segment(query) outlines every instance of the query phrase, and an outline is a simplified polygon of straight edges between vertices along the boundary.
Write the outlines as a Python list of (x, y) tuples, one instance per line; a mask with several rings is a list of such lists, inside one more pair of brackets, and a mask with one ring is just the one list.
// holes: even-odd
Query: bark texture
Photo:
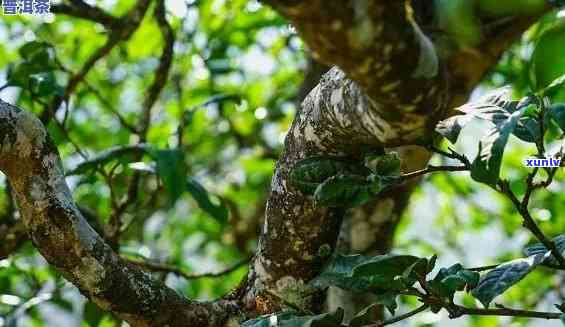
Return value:
[[(57, 150), (38, 119), (15, 107), (0, 101), (0, 169), (8, 178), (28, 233), (41, 254), (85, 295), (104, 309), (114, 313), (134, 326), (225, 326), (230, 319), (278, 311), (285, 301), (316, 310), (321, 307), (321, 294), (312, 295), (307, 285), (327, 261), (326, 249), (335, 249), (344, 210), (315, 207), (312, 199), (294, 188), (289, 180), (289, 172), (297, 160), (316, 155), (343, 155), (360, 160), (365, 153), (374, 148), (430, 143), (434, 123), (446, 115), (450, 105), (462, 101), (509, 44), (519, 36), (536, 17), (517, 17), (485, 33), (485, 41), (475, 49), (453, 50), (442, 56), (437, 74), (424, 78), (415, 76), (421, 44), (414, 21), (408, 20), (406, 2), (395, 0), (370, 1), (270, 0), (271, 4), (293, 23), (320, 61), (339, 66), (330, 70), (304, 101), (286, 138), (284, 152), (277, 165), (266, 210), (266, 217), (257, 252), (251, 266), (247, 284), (240, 295), (245, 307), (238, 306), (238, 297), (207, 303), (190, 301), (120, 258), (86, 221), (74, 202), (65, 181)], [(386, 194), (377, 203), (378, 226), (390, 226), (403, 204), (405, 191), (399, 190), (391, 204)], [(432, 2), (413, 0), (414, 18), (423, 26), (433, 21)], [(375, 233), (380, 247), (390, 244), (390, 234)]]
[(63, 171), (58, 153), (41, 122), (33, 115), (4, 102), (0, 101), (0, 170), (7, 176), (20, 209), (23, 221), (33, 243), (50, 264), (57, 268), (64, 277), (78, 287), (83, 294), (94, 302), (101, 308), (112, 312), (133, 326), (223, 326), (228, 317), (237, 313), (237, 306), (232, 301), (220, 301), (213, 303), (199, 303), (190, 301), (151, 277), (136, 266), (122, 260), (89, 225), (74, 203), (72, 196), (65, 182)]

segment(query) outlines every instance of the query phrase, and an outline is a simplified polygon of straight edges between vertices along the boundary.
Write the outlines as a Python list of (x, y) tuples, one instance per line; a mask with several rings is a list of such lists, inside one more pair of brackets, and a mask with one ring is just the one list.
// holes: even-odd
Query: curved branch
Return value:
[(133, 326), (222, 326), (225, 321), (237, 311), (236, 303), (224, 300), (213, 303), (203, 303), (190, 301), (151, 277), (134, 265), (126, 262), (116, 254), (92, 228), (86, 221), (74, 202), (69, 189), (65, 182), (63, 170), (57, 150), (40, 121), (31, 114), (0, 100), (0, 171), (6, 174), (20, 209), (23, 221), (34, 244), (48, 262), (52, 265), (68, 280), (78, 287), (82, 293), (103, 309), (112, 312)]

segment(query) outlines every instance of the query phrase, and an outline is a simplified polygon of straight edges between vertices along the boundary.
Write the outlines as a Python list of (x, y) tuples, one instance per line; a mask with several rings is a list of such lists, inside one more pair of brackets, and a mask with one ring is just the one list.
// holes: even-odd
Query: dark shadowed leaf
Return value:
[(303, 192), (307, 194), (314, 194), (318, 186), (329, 178), (342, 173), (346, 173), (363, 176), (370, 174), (370, 171), (364, 166), (354, 162), (347, 160), (343, 158), (318, 156), (305, 159), (297, 162), (291, 172), (291, 180), (294, 185)]
[(565, 131), (565, 103), (557, 103), (552, 105), (551, 105), (549, 109), (549, 115), (551, 119), (555, 121), (562, 131)]
[(398, 153), (394, 152), (390, 152), (382, 155), (370, 156), (365, 157), (365, 165), (371, 169), (375, 173), (381, 176), (400, 176), (401, 161)]
[(468, 290), (474, 288), (477, 284), (480, 277), (478, 273), (464, 269), (461, 264), (455, 264), (448, 268), (441, 268), (437, 275), (429, 282), (429, 286), (433, 291), (436, 294), (444, 298), (451, 300), (453, 297), (456, 291)]
[(537, 142), (541, 137), (540, 129), (538, 121), (536, 119), (528, 117), (522, 117), (518, 124), (513, 132), (513, 134), (524, 142), (533, 143)]
[(155, 159), (157, 167), (157, 173), (162, 180), (165, 188), (168, 193), (172, 203), (175, 203), (185, 190), (185, 184), (187, 172), (184, 161), (184, 157), (182, 152), (178, 150), (157, 150), (152, 152), (152, 154)]
[(102, 321), (104, 317), (105, 313), (95, 304), (89, 301), (85, 303), (84, 308), (83, 319), (86, 323), (88, 327), (98, 327)]
[[(421, 262), (421, 258), (407, 255), (395, 255), (390, 254), (386, 255), (376, 256), (369, 260), (358, 265), (353, 270), (353, 277), (369, 279), (372, 287), (384, 290), (394, 290), (403, 289), (412, 284), (415, 280), (410, 275), (409, 278), (404, 278), (405, 272), (417, 262)], [(428, 266), (424, 265), (424, 269)]]
[(468, 115), (458, 115), (449, 118), (445, 120), (439, 122), (436, 127), (436, 132), (449, 140), (453, 144), (455, 144), (462, 130), (465, 126), (468, 123), (472, 120), (472, 116)]
[(472, 290), (472, 295), (476, 298), (486, 307), (488, 307), (492, 300), (496, 297), (501, 294), (524, 278), (528, 274), (538, 266), (550, 254), (548, 253), (531, 256), (527, 258), (514, 260), (501, 265), (490, 271), (480, 278), (479, 282), (476, 288)]
[(58, 95), (62, 95), (63, 91), (62, 87), (58, 85), (55, 78), (55, 74), (52, 72), (44, 72), (35, 74), (29, 76), (29, 88), (33, 95), (41, 97), (45, 96)]
[(366, 176), (353, 175), (339, 174), (329, 178), (317, 187), (314, 195), (314, 199), (317, 205), (332, 207), (354, 207), (363, 204), (371, 199), (371, 186), (368, 182)]
[(353, 278), (353, 269), (362, 263), (371, 259), (371, 257), (360, 255), (337, 255), (327, 264), (319, 275), (311, 282), (312, 286), (320, 288), (326, 288), (330, 286), (335, 286), (340, 288), (357, 292), (367, 292), (370, 288), (371, 285), (367, 279), (359, 278)]
[(195, 180), (189, 176), (187, 183), (187, 190), (198, 204), (201, 209), (213, 217), (217, 220), (221, 222), (226, 222), (228, 219), (228, 209), (220, 199), (217, 199), (216, 203), (212, 200), (213, 195), (212, 195), (199, 183)]

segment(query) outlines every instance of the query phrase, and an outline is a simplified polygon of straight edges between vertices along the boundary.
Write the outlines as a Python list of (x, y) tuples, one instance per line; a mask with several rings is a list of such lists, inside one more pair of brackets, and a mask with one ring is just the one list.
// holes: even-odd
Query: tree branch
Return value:
[(1, 101), (0, 103), (0, 170), (7, 176), (18, 204), (24, 223), (34, 244), (48, 262), (52, 265), (68, 280), (77, 286), (83, 294), (103, 309), (111, 312), (134, 326), (222, 326), (228, 318), (238, 312), (237, 302), (222, 300), (213, 303), (195, 302), (188, 300), (158, 281), (151, 278), (136, 266), (126, 262), (118, 256), (90, 226), (74, 203), (69, 189), (65, 182), (61, 163), (57, 150), (40, 121), (29, 113)]
[(216, 278), (224, 276), (229, 274), (235, 271), (249, 263), (250, 258), (246, 258), (227, 268), (220, 271), (215, 272), (203, 273), (189, 273), (185, 271), (178, 267), (151, 261), (147, 260), (127, 259), (127, 261), (132, 263), (140, 267), (149, 271), (156, 272), (172, 273), (185, 279), (189, 280), (205, 278)]

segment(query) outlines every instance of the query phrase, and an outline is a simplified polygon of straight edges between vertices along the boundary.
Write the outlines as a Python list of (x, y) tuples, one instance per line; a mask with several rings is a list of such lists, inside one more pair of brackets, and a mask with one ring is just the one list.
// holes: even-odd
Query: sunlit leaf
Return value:
[(472, 295), (476, 298), (486, 307), (488, 307), (492, 300), (496, 297), (501, 294), (520, 281), (546, 259), (549, 253), (545, 254), (539, 254), (523, 259), (514, 260), (501, 265), (490, 271), (480, 278), (480, 280), (476, 288), (472, 291)]

